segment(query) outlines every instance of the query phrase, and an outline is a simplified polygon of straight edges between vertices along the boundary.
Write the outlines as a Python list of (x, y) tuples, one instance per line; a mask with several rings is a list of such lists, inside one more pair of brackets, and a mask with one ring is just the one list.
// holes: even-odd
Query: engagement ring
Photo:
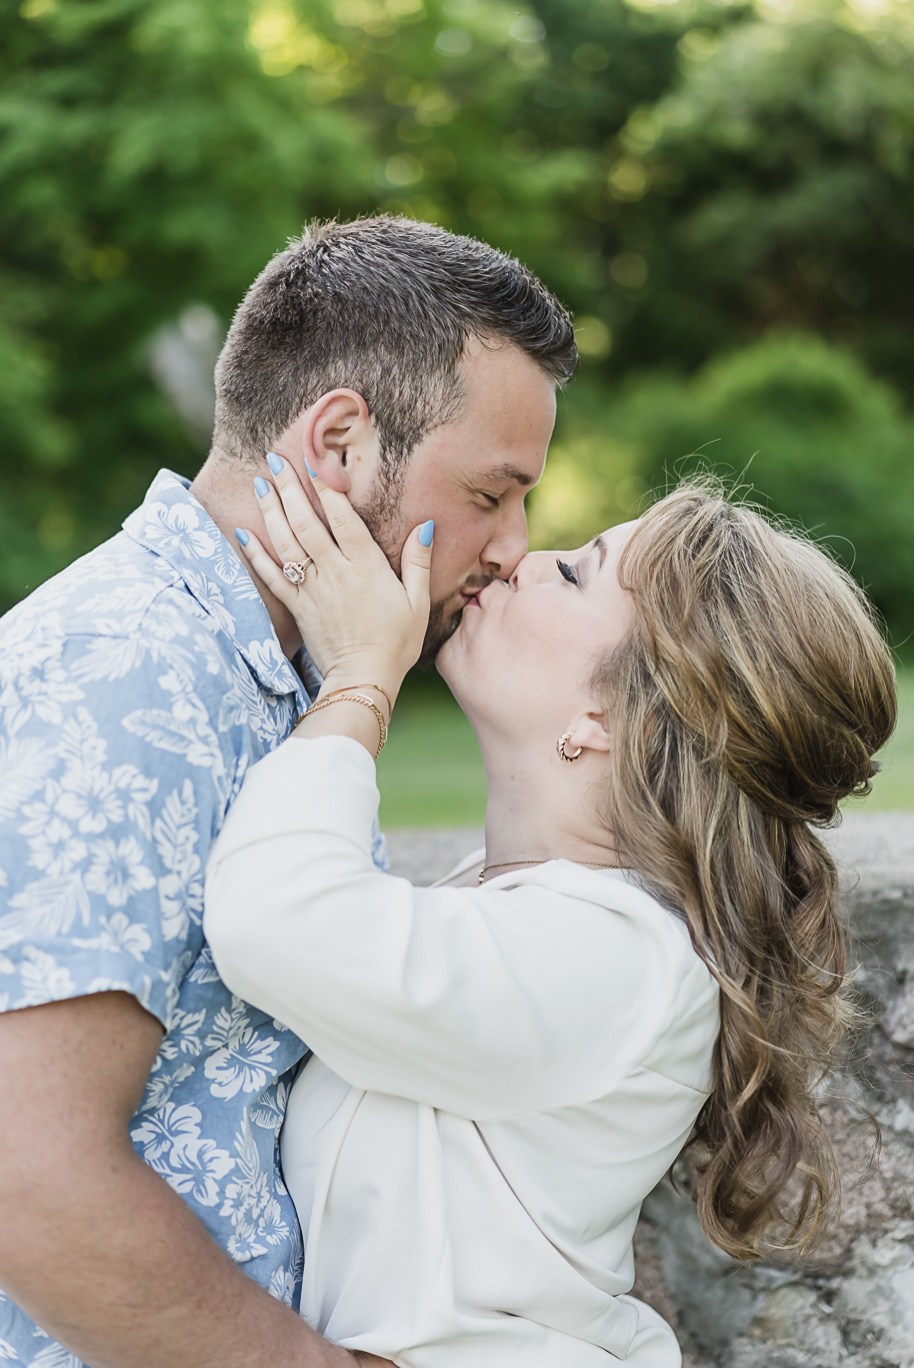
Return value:
[(283, 564), (282, 572), (286, 579), (292, 584), (296, 586), (304, 582), (306, 570), (313, 563), (313, 559), (309, 556), (302, 562), (294, 562), (288, 561)]

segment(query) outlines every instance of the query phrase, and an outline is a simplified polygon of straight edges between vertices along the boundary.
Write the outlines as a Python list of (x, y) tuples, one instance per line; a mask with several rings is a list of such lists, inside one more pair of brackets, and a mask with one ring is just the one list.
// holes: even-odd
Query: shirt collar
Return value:
[(161, 470), (153, 481), (142, 504), (123, 523), (124, 531), (136, 542), (167, 563), (180, 578), (190, 594), (229, 637), (265, 691), (278, 695), (294, 694), (306, 705), (301, 679), (283, 652), (264, 603), (239, 557), (204, 508), (190, 492), (190, 481), (167, 470)]

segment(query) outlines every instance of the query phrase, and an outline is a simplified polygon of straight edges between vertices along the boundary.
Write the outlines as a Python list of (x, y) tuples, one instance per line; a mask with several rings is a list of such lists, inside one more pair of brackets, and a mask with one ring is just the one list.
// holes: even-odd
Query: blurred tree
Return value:
[(914, 636), (911, 586), (914, 581), (914, 538), (909, 534), (914, 500), (914, 423), (893, 391), (844, 350), (808, 333), (772, 333), (755, 344), (709, 362), (691, 381), (659, 370), (626, 380), (585, 434), (555, 452), (546, 475), (547, 509), (533, 512), (536, 541), (573, 547), (620, 517), (636, 516), (651, 491), (660, 493), (696, 467), (719, 473), (728, 485), (811, 531), (865, 585), (892, 626), (898, 645)]
[(0, 446), (4, 454), (3, 496), (0, 502), (0, 599), (8, 601), (114, 529), (160, 465), (194, 466), (199, 454), (149, 377), (143, 350), (151, 332), (193, 300), (204, 299), (227, 320), (247, 283), (301, 222), (300, 194), (307, 185), (313, 212), (360, 207), (373, 170), (356, 123), (342, 108), (302, 123), (293, 90), (266, 78), (246, 39), (251, 12), (243, 0), (224, 0), (216, 19), (208, 0), (103, 0), (77, 5), (27, 0), (7, 25), (0, 63), (0, 298), (0, 362), (6, 383), (0, 407)]
[[(0, 63), (0, 363), (7, 384), (0, 400), (0, 607), (115, 528), (161, 463), (191, 471), (202, 455), (200, 414), (190, 435), (150, 376), (149, 339), (199, 301), (225, 323), (252, 277), (306, 218), (387, 209), (477, 234), (521, 256), (575, 311), (584, 363), (574, 390), (563, 402), (555, 463), (534, 513), (541, 532), (570, 526), (582, 480), (600, 491), (600, 517), (627, 516), (651, 472), (652, 453), (671, 459), (719, 432), (658, 434), (645, 405), (611, 403), (625, 375), (662, 365), (672, 377), (689, 374), (778, 326), (818, 330), (858, 353), (909, 397), (914, 89), (908, 73), (914, 38), (910, 7), (901, 0), (673, 0), (444, 0), (227, 0), (215, 10), (209, 0), (23, 0), (7, 19)], [(886, 483), (898, 477), (896, 415), (869, 446)], [(764, 444), (747, 426), (738, 437), (753, 449)], [(803, 465), (806, 449), (795, 441), (790, 459)], [(712, 399), (703, 371), (696, 392)]]
[(641, 366), (669, 361), (689, 367), (772, 326), (813, 329), (860, 352), (876, 371), (892, 379), (910, 401), (914, 396), (910, 355), (910, 319), (914, 310), (914, 11), (906, 0), (798, 0), (788, 5), (765, 3), (723, 32), (699, 25), (680, 39), (681, 68), (678, 86), (654, 105), (634, 111), (618, 140), (645, 185), (638, 212), (652, 288), (642, 293), (625, 338), (625, 363)]

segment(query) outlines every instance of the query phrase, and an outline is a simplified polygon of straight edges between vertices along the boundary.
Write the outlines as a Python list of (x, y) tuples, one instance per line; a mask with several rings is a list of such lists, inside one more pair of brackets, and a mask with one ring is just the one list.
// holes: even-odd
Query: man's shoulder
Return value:
[(63, 634), (126, 635), (139, 628), (143, 618), (163, 591), (180, 583), (167, 563), (156, 557), (124, 533), (120, 533), (86, 554), (39, 586), (0, 619), (0, 642), (10, 636), (19, 637), (28, 632), (33, 624), (52, 619)]
[[(58, 750), (74, 727), (81, 732), (87, 725), (125, 750), (135, 750), (140, 741), (156, 746), (157, 764), (165, 764), (166, 753), (190, 754), (220, 769), (227, 752), (243, 745), (244, 722), (254, 720), (254, 730), (271, 740), (276, 721), (261, 716), (267, 708), (237, 653), (235, 644), (168, 565), (140, 547), (120, 546), (117, 538), (49, 582), (0, 622), (0, 737)], [(200, 728), (206, 731), (205, 757), (201, 752)], [(137, 734), (131, 744), (125, 733)]]
[[(144, 657), (152, 645), (157, 658), (198, 652), (203, 647), (211, 658), (218, 630), (218, 620), (204, 609), (173, 566), (121, 532), (47, 581), (0, 618), (0, 675), (12, 676), (52, 654), (65, 656), (74, 664), (100, 652), (112, 658), (130, 651), (130, 643), (142, 643)], [(216, 674), (211, 661), (204, 674)]]

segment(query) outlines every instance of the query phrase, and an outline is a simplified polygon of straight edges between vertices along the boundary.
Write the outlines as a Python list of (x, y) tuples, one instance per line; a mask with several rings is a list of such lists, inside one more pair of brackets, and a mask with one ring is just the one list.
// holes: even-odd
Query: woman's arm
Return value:
[(221, 975), (231, 989), (295, 1029), (327, 1064), (353, 1085), (399, 1095), (479, 1119), (586, 1100), (602, 1095), (639, 1060), (666, 1027), (687, 953), (647, 895), (614, 880), (612, 909), (534, 885), (515, 890), (415, 888), (406, 880), (379, 873), (371, 863), (370, 834), (378, 800), (373, 763), (367, 751), (350, 740), (328, 737), (288, 743), (252, 768), (213, 851), (207, 873), (205, 927)]
[[(222, 978), (238, 994), (292, 1026), (328, 1065), (355, 1086), (393, 1093), (479, 1119), (598, 1097), (647, 1052), (667, 1022), (682, 969), (681, 947), (647, 897), (618, 883), (613, 910), (545, 888), (526, 887), (522, 894), (478, 889), (415, 889), (407, 881), (379, 874), (371, 862), (370, 834), (378, 803), (373, 759), (383, 729), (370, 706), (336, 700), (306, 717), (288, 742), (251, 769), (212, 852), (207, 877), (205, 926)], [(299, 588), (291, 586), (252, 536), (245, 550), (256, 572), (293, 614), (326, 681), (318, 702), (337, 689), (355, 688), (383, 708), (382, 691), (395, 697), (405, 671), (418, 657), (427, 618), (429, 553), (416, 530), (403, 549), (401, 584), (343, 495), (314, 480), (328, 524), (321, 523), (293, 473), (286, 468), (262, 502), (272, 544), (285, 560), (315, 559)]]

